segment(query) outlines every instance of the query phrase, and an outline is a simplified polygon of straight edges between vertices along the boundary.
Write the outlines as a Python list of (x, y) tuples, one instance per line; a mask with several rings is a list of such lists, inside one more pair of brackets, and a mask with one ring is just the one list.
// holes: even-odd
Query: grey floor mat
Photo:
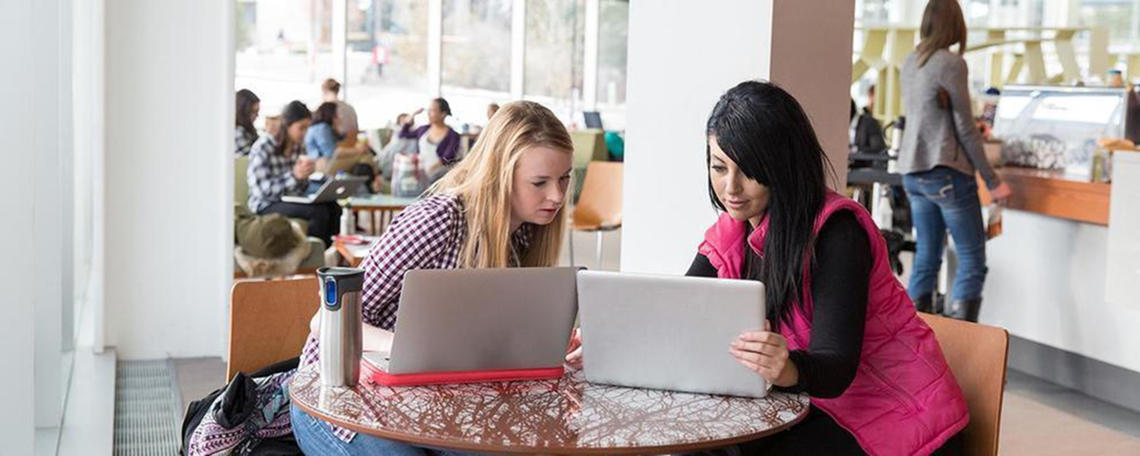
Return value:
[(154, 456), (177, 455), (180, 445), (181, 403), (175, 382), (172, 364), (167, 360), (151, 361), (118, 361), (116, 368), (115, 420), (113, 455), (118, 456)]

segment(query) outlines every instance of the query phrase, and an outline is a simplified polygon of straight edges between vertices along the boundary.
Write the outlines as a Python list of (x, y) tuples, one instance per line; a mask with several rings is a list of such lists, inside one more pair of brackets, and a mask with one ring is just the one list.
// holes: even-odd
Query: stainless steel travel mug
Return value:
[(320, 286), (321, 307), (320, 308), (319, 363), (322, 386), (355, 386), (358, 379), (362, 348), (360, 295), (362, 290), (364, 271), (356, 268), (324, 267), (317, 270)]

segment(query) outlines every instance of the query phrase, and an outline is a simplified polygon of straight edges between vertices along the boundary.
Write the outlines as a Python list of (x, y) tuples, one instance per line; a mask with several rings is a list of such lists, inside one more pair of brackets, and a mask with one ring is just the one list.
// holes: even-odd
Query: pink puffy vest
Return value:
[[(812, 404), (829, 414), (837, 423), (853, 434), (863, 449), (871, 455), (896, 455), (929, 454), (965, 427), (969, 419), (965, 399), (948, 366), (933, 332), (917, 315), (911, 299), (889, 268), (886, 244), (867, 211), (858, 203), (829, 191), (813, 226), (817, 236), (826, 219), (838, 211), (847, 210), (853, 213), (871, 241), (872, 267), (868, 292), (866, 327), (858, 371), (853, 381), (841, 396), (830, 399), (811, 398)], [(745, 225), (724, 214), (708, 230), (699, 250), (717, 270), (720, 278), (740, 278), (744, 255)], [(780, 332), (788, 341), (790, 350), (807, 349), (810, 343), (813, 302), (811, 292), (810, 266), (805, 264), (803, 286), (804, 304), (793, 308), (789, 324), (781, 325)], [(748, 244), (761, 256), (769, 222), (766, 217), (747, 239)]]

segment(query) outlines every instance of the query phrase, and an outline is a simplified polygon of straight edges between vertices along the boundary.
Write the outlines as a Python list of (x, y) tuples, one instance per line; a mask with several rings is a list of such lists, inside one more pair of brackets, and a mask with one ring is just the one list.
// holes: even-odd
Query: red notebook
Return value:
[(548, 368), (508, 369), (466, 371), (413, 373), (403, 374), (389, 374), (382, 367), (371, 360), (367, 355), (361, 359), (361, 368), (372, 382), (386, 386), (408, 386), (494, 382), (541, 380), (562, 378), (565, 369), (561, 366)]

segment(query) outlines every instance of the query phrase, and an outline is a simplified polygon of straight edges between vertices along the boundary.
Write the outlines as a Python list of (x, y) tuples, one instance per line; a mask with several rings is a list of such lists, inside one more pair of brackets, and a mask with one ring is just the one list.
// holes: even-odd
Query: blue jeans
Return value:
[(952, 300), (968, 300), (980, 298), (987, 270), (985, 256), (985, 236), (977, 185), (974, 177), (946, 167), (937, 167), (929, 171), (903, 175), (903, 186), (909, 199), (914, 226), (917, 232), (916, 254), (908, 288), (908, 293), (912, 299), (931, 294), (935, 290), (938, 272), (940, 268), (946, 230), (954, 240), (958, 262), (951, 294)]
[(357, 433), (348, 444), (332, 433), (331, 429), (327, 423), (306, 413), (295, 405), (291, 405), (291, 423), (295, 439), (302, 451), (307, 455), (378, 455), (411, 456), (442, 455), (448, 456), (465, 454), (455, 452), (435, 450), (417, 447), (406, 443), (385, 439), (369, 435)]

